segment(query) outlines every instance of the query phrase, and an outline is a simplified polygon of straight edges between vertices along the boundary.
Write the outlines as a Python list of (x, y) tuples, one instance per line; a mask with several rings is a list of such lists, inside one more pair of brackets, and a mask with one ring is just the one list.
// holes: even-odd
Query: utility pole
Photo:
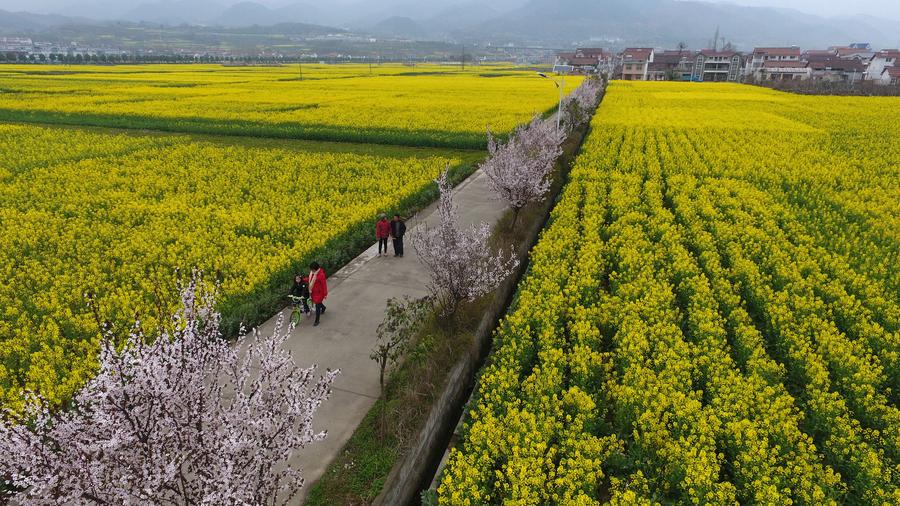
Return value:
[(302, 61), (301, 61), (298, 63), (299, 67), (299, 78), (302, 83), (303, 79), (302, 62)]
[(461, 69), (464, 73), (465, 69), (465, 44), (462, 45), (461, 65)]

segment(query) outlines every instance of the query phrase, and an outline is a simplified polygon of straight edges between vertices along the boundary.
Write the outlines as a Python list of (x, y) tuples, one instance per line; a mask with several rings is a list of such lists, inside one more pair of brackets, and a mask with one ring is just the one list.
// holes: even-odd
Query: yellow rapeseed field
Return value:
[(452, 452), (439, 489), (440, 504), (737, 504), (900, 504), (900, 269), (900, 124), (891, 112), (900, 109), (900, 99), (796, 96), (738, 84), (615, 83), (610, 87), (549, 226), (533, 252), (530, 273), (522, 283), (514, 308), (496, 331), (496, 345), (480, 379), (460, 443)]
[[(211, 133), (443, 147), (484, 148), (486, 126), (501, 135), (537, 113), (544, 113), (557, 105), (557, 94), (553, 84), (529, 71), (496, 66), (470, 67), (465, 70), (450, 66), (356, 65), (306, 65), (296, 66), (239, 68), (210, 65), (174, 65), (95, 67), (85, 66), (5, 66), (0, 69), (0, 120), (157, 129), (182, 132)], [(565, 81), (567, 90), (574, 89), (581, 81), (574, 75)]]
[(433, 178), (449, 163), (463, 173), (482, 153), (418, 148), (172, 135), (134, 135), (89, 129), (0, 124), (0, 277), (0, 404), (20, 408), (22, 388), (37, 390), (55, 404), (66, 401), (93, 371), (99, 328), (83, 296), (94, 291), (100, 314), (125, 333), (137, 315), (145, 328), (152, 329), (159, 316), (159, 295), (172, 293), (173, 269), (203, 268), (210, 277), (221, 274), (224, 297), (222, 309), (234, 327), (239, 320), (254, 322), (272, 314), (288, 287), (292, 273), (315, 258), (337, 266), (371, 238), (371, 223), (378, 212), (403, 209), (429, 201)]

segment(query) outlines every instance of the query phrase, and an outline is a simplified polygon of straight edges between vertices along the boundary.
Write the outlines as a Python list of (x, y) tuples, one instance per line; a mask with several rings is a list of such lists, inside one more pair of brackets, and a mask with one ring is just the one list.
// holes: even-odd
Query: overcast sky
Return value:
[(726, 2), (740, 5), (759, 6), (785, 7), (826, 16), (832, 16), (848, 14), (865, 14), (877, 17), (887, 17), (893, 19), (900, 20), (900, 0), (867, 0), (860, 2), (844, 0), (708, 0), (715, 2)]
[[(716, 2), (727, 2), (742, 5), (786, 7), (826, 16), (863, 13), (877, 17), (884, 17), (900, 20), (900, 0), (866, 0), (862, 2), (843, 0), (706, 0)], [(63, 6), (110, 3), (112, 0), (0, 0), (0, 9), (15, 10), (29, 10), (35, 12), (52, 12)], [(271, 5), (282, 5), (292, 3), (306, 3), (314, 5), (335, 2), (335, 0), (254, 0), (260, 3)], [(143, 3), (154, 3), (160, 0), (118, 0), (113, 3), (120, 5), (135, 5)], [(375, 3), (401, 3), (402, 0), (340, 0), (340, 3), (370, 2)], [(418, 2), (438, 2), (442, 4), (466, 3), (472, 0), (418, 0)], [(226, 5), (236, 3), (241, 0), (206, 0)], [(518, 3), (510, 0), (501, 3)], [(518, 0), (523, 3), (528, 0)]]

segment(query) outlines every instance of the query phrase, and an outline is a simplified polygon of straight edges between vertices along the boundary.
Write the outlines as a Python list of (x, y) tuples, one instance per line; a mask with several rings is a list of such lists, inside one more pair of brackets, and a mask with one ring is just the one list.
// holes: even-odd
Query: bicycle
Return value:
[(304, 314), (308, 317), (312, 315), (312, 312), (306, 303), (307, 298), (293, 295), (288, 295), (288, 297), (291, 301), (291, 312), (289, 320), (294, 327), (298, 326), (302, 320)]

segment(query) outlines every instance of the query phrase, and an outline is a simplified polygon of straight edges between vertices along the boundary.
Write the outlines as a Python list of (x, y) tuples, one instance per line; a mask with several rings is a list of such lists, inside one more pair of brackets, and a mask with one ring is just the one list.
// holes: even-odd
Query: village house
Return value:
[(558, 53), (554, 67), (554, 72), (575, 73), (596, 73), (601, 66), (606, 66), (613, 60), (614, 56), (607, 51), (601, 48), (579, 48), (574, 52)]
[(648, 68), (647, 80), (654, 81), (664, 81), (668, 80), (681, 81), (690, 81), (693, 70), (695, 52), (687, 50), (666, 50), (659, 52), (655, 52), (653, 62), (649, 63)]
[(761, 69), (760, 67), (752, 76), (759, 81), (778, 81), (805, 80), (811, 78), (812, 72), (807, 61), (765, 61)]
[(5, 59), (9, 60), (24, 59), (33, 51), (33, 42), (30, 38), (8, 37), (0, 37), (0, 51), (4, 56)]
[(736, 82), (740, 80), (742, 69), (742, 58), (740, 53), (733, 51), (719, 51), (707, 49), (700, 51), (696, 56), (692, 77), (692, 81), (713, 82)]
[(855, 59), (831, 58), (813, 58), (808, 61), (811, 79), (819, 81), (854, 83), (862, 80), (867, 67), (862, 61)]
[(838, 58), (845, 59), (851, 59), (863, 62), (867, 62), (875, 56), (875, 52), (868, 43), (855, 43), (848, 46), (836, 46), (829, 48), (835, 50)]
[(884, 85), (890, 85), (895, 86), (900, 85), (900, 67), (896, 66), (892, 67), (885, 67), (881, 75), (881, 79), (875, 82)]
[(755, 48), (746, 62), (744, 73), (745, 76), (751, 76), (757, 79), (762, 79), (758, 72), (765, 66), (766, 62), (800, 62), (802, 55), (799, 47), (794, 46), (792, 47), (762, 47)]
[(896, 49), (885, 49), (875, 54), (869, 63), (867, 67), (865, 79), (876, 81), (882, 81), (884, 70), (890, 67), (900, 67), (900, 50)]
[(654, 49), (650, 48), (627, 48), (620, 54), (620, 75), (622, 80), (647, 80), (649, 66), (654, 60)]

